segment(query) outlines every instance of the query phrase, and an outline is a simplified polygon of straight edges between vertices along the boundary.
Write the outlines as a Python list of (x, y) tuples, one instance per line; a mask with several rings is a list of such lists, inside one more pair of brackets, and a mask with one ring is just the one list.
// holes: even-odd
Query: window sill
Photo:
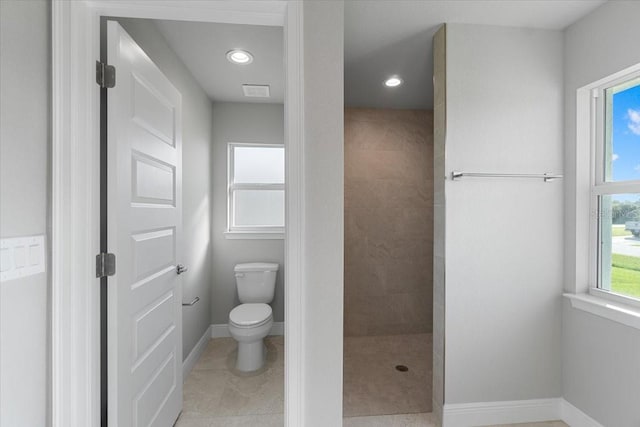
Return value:
[(253, 232), (231, 231), (225, 231), (224, 234), (225, 239), (234, 240), (283, 240), (285, 236), (283, 232)]
[(565, 293), (564, 296), (569, 299), (573, 308), (581, 310), (625, 325), (640, 330), (640, 308), (612, 301), (587, 294), (577, 294)]

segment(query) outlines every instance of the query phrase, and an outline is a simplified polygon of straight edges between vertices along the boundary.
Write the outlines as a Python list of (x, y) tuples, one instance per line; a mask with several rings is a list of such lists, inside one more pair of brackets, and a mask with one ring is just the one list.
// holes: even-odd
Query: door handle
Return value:
[(184, 272), (188, 271), (188, 268), (181, 264), (178, 264), (176, 267), (176, 272), (178, 275), (184, 273)]

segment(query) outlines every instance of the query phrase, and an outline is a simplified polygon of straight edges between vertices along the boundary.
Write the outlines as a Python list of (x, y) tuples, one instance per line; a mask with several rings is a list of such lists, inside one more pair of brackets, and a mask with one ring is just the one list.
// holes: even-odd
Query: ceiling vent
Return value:
[(242, 85), (244, 96), (249, 97), (267, 98), (270, 97), (270, 85)]

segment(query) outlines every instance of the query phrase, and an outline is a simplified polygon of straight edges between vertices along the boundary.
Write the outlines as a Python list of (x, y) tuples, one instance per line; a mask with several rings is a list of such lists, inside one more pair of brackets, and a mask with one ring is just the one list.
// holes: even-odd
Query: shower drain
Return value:
[(403, 365), (396, 365), (395, 368), (398, 371), (402, 372), (406, 372), (410, 369), (407, 366)]

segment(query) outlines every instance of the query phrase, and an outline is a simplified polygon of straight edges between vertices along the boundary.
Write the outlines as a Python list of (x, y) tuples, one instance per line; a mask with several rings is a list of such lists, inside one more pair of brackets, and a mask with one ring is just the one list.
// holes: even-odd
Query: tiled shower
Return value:
[(344, 416), (351, 416), (431, 412), (431, 394), (433, 307), (433, 112), (425, 110), (402, 110), (346, 108), (345, 113), (345, 247), (344, 318), (345, 352), (344, 379)]

